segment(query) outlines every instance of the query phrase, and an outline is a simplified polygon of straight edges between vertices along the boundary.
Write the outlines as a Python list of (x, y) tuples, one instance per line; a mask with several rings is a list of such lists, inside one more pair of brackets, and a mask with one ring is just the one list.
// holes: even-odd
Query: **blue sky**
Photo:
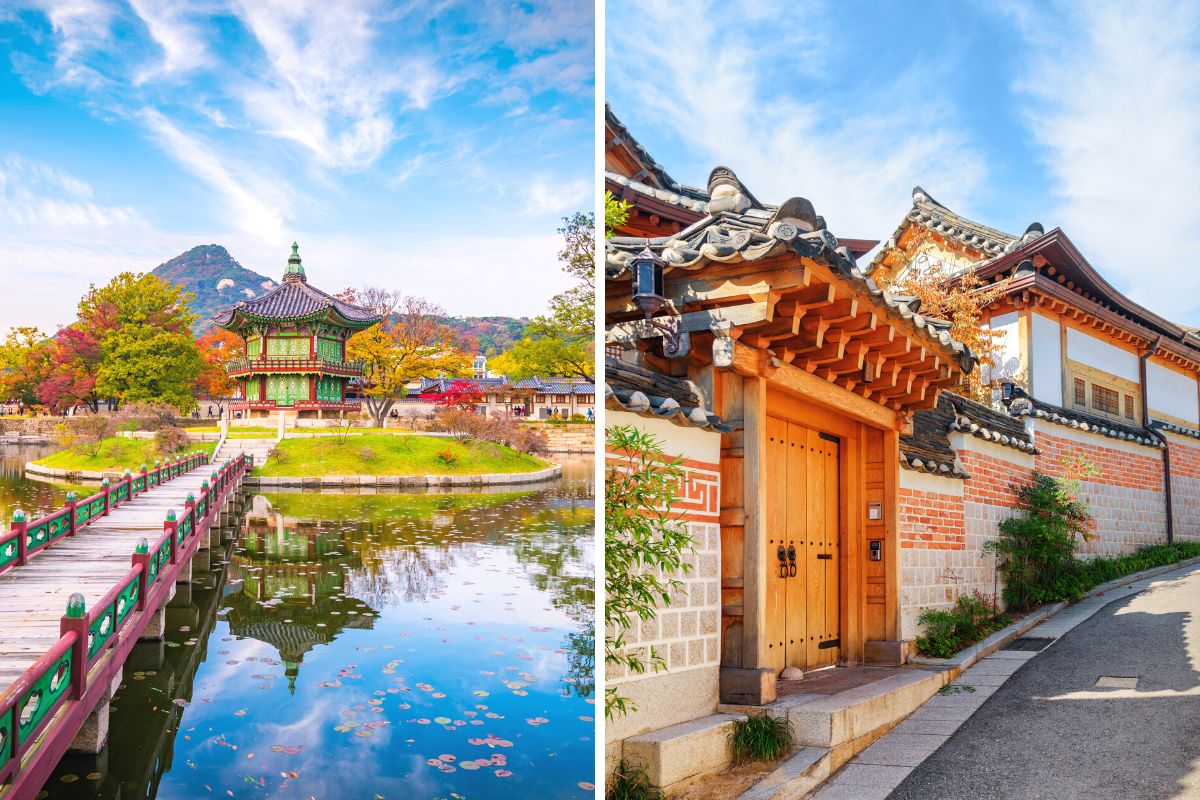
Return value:
[(362, 0), (18, 0), (0, 3), (0, 325), (35, 324), (47, 329), (70, 321), (80, 293), (124, 269), (147, 270), (196, 244), (223, 243), (244, 266), (277, 278), (296, 239), (312, 283), (333, 291), (347, 285), (381, 284), (434, 299), (454, 314), (537, 314), (566, 281), (556, 260), (560, 217), (593, 206), (594, 14), (591, 0), (490, 1), (385, 3)]
[(915, 183), (951, 209), (1017, 235), (1033, 220), (1064, 230), (1094, 266), (1122, 291), (1162, 315), (1200, 326), (1200, 272), (1191, 261), (1200, 251), (1200, 4), (1129, 2), (770, 2), (678, 4), (669, 0), (608, 0), (606, 20), (606, 100), (637, 137), (677, 180), (701, 186), (716, 163), (731, 167), (761, 200), (776, 203), (796, 194), (810, 198), (836, 236), (887, 239), (907, 210)]

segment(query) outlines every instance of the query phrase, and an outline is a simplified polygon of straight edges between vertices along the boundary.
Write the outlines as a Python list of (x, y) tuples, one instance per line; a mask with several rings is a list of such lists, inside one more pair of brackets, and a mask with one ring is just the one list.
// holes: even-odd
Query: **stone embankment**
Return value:
[(77, 422), (77, 418), (47, 417), (39, 417), (29, 418), (0, 416), (0, 444), (45, 444), (55, 441), (56, 427), (63, 423), (69, 427)]
[(592, 423), (562, 424), (536, 423), (535, 428), (547, 438), (549, 452), (556, 453), (595, 453), (595, 431), (596, 425)]

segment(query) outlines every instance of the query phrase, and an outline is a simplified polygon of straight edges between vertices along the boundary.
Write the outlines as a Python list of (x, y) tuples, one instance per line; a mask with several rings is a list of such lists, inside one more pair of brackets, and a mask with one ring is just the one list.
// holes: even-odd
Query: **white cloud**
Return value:
[(27, 159), (17, 154), (8, 154), (0, 164), (0, 230), (14, 230), (22, 226), (36, 227), (45, 229), (82, 228), (94, 229), (115, 226), (140, 226), (145, 222), (137, 210), (129, 206), (106, 206), (92, 201), (93, 191), (91, 186), (60, 169), (40, 161)]
[(1063, 229), (1097, 268), (1134, 299), (1164, 316), (1200, 322), (1200, 272), (1190, 268), (1190, 258), (1200, 250), (1200, 43), (1200, 7), (1189, 3), (1156, 2), (1135, 4), (1109, 2), (1103, 3), (1014, 6), (1010, 9), (1028, 48), (1017, 89), (1033, 101), (1027, 118), (1035, 142), (1041, 147), (1058, 203), (1052, 224)]
[(151, 37), (162, 51), (162, 59), (159, 64), (142, 68), (135, 79), (135, 83), (144, 83), (159, 77), (192, 70), (208, 62), (209, 56), (206, 39), (198, 27), (187, 19), (186, 6), (176, 0), (129, 0), (130, 5), (146, 27)]
[(227, 288), (234, 286), (234, 280), (226, 278), (219, 281), (216, 287), (217, 291), (220, 292)]
[[(823, 90), (822, 75), (830, 59), (860, 57), (844, 44), (835, 49), (823, 27), (820, 9), (804, 8), (804, 24), (781, 24), (778, 12), (763, 4), (749, 6), (749, 15), (730, 25), (723, 7), (711, 2), (702, 8), (660, 0), (623, 6), (627, 19), (609, 17), (607, 52), (621, 55), (607, 59), (608, 86), (620, 86), (619, 95), (638, 98), (638, 110), (612, 107), (639, 135), (637, 121), (652, 121), (710, 166), (723, 164), (733, 169), (762, 202), (780, 202), (796, 194), (810, 199), (836, 236), (877, 237), (891, 232), (909, 206), (912, 185), (922, 183), (942, 201), (966, 210), (985, 176), (984, 162), (957, 129), (951, 109), (926, 82), (898, 77), (890, 84), (853, 98)], [(675, 177), (696, 182), (708, 176), (680, 176), (678, 166), (667, 165)]]
[(232, 222), (243, 230), (271, 242), (284, 242), (284, 212), (289, 200), (289, 189), (276, 179), (259, 178), (246, 164), (238, 164), (235, 174), (218, 151), (199, 138), (184, 131), (159, 111), (146, 107), (139, 116), (159, 145), (182, 165), (218, 192), (225, 199)]
[(545, 175), (536, 175), (520, 190), (524, 195), (523, 213), (528, 216), (555, 215), (563, 215), (591, 205), (592, 195), (592, 181), (583, 179), (563, 182), (556, 181)]

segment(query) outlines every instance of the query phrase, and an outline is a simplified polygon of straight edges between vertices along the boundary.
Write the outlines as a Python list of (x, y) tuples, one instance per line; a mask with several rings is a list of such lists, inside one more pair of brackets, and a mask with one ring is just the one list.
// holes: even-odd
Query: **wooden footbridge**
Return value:
[(26, 520), (18, 511), (8, 532), (0, 533), (0, 799), (7, 800), (34, 798), (67, 749), (100, 750), (107, 736), (108, 702), (121, 680), (123, 663), (139, 639), (163, 636), (165, 603), (174, 595), (176, 583), (191, 580), (191, 559), (198, 549), (209, 549), (213, 535), (236, 497), (244, 475), (253, 465), (253, 457), (241, 454), (214, 468), (206, 454), (199, 453), (110, 482), (106, 480), (99, 493), (80, 500), (69, 495), (65, 507), (37, 520)]

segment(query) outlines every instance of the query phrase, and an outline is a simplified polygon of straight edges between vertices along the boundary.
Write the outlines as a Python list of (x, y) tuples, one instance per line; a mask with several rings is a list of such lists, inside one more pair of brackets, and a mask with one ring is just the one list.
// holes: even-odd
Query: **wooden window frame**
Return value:
[[(1067, 408), (1126, 424), (1141, 425), (1141, 388), (1139, 384), (1072, 360), (1067, 360), (1066, 368), (1070, 390)], [(1115, 413), (1106, 412), (1094, 406), (1095, 398), (1094, 386), (1117, 394), (1117, 409)], [(1085, 402), (1082, 406), (1077, 402), (1076, 381), (1084, 381), (1085, 389)], [(1133, 418), (1129, 417), (1125, 414), (1128, 399), (1132, 402)]]

